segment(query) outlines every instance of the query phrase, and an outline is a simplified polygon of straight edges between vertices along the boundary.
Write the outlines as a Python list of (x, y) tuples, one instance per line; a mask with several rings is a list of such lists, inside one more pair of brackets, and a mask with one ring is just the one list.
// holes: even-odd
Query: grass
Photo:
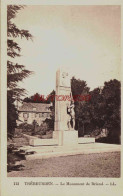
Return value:
[(13, 171), (8, 173), (8, 177), (113, 177), (117, 178), (120, 177), (120, 152), (110, 152), (106, 153), (90, 154), (81, 155), (77, 155), (64, 157), (60, 157), (36, 160), (24, 160), (20, 163), (24, 165), (23, 170), (19, 171)]

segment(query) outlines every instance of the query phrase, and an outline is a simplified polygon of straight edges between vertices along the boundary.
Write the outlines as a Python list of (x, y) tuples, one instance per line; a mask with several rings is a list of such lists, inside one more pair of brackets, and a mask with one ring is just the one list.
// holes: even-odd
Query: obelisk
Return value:
[(69, 130), (68, 123), (70, 116), (67, 111), (68, 106), (70, 105), (72, 96), (71, 89), (71, 82), (69, 74), (65, 69), (61, 68), (56, 72), (56, 87), (55, 104), (55, 129), (53, 133), (53, 138), (58, 139), (59, 143), (59, 145), (76, 144), (77, 144), (78, 134), (78, 132), (72, 129), (73, 130)]

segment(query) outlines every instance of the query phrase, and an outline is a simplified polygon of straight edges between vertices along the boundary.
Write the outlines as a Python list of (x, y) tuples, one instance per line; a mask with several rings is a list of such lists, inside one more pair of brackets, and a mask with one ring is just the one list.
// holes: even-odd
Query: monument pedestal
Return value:
[(57, 139), (58, 141), (58, 145), (61, 146), (71, 146), (78, 145), (78, 131), (72, 130), (67, 131), (69, 130), (65, 131), (54, 131), (53, 134), (53, 139)]

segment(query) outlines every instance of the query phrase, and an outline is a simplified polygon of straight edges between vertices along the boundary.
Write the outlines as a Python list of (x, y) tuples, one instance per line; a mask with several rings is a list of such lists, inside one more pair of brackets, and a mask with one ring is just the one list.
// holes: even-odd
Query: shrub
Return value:
[(33, 125), (31, 124), (23, 123), (18, 126), (19, 129), (24, 129), (22, 130), (27, 129), (32, 129)]
[(37, 129), (39, 129), (34, 133), (37, 134), (37, 133), (41, 135), (46, 135), (46, 133), (49, 129), (47, 123), (44, 122), (44, 123), (40, 125)]

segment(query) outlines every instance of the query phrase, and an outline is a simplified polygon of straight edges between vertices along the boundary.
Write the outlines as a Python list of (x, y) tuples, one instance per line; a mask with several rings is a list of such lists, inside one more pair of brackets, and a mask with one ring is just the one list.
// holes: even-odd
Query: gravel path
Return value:
[(8, 177), (120, 177), (120, 152), (114, 152), (110, 153), (106, 153), (78, 155), (63, 157), (50, 158), (42, 160), (25, 160), (21, 162), (24, 165), (23, 170), (19, 171), (13, 171), (8, 173)]

